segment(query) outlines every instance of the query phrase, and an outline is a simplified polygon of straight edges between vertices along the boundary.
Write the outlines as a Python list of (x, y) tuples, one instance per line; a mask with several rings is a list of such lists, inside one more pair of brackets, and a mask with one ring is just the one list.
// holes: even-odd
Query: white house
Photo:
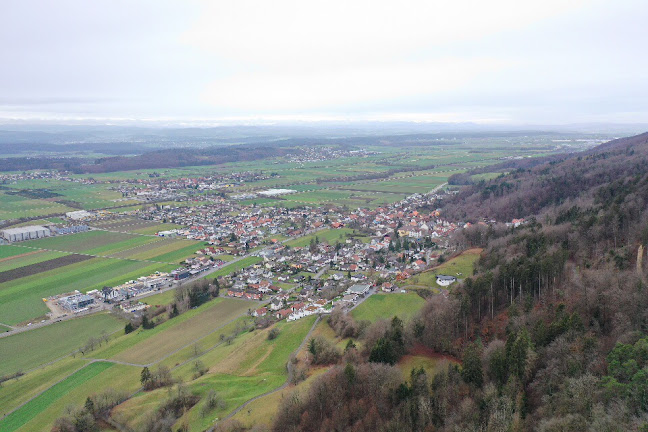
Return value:
[(443, 275), (437, 275), (436, 277), (436, 281), (438, 285), (443, 286), (448, 286), (455, 282), (456, 282), (457, 278), (453, 276)]

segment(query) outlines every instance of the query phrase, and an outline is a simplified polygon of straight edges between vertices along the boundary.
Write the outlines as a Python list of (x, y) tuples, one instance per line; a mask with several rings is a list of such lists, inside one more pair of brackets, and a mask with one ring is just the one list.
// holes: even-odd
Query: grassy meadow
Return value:
[(422, 307), (425, 303), (425, 300), (417, 294), (412, 292), (406, 293), (378, 293), (371, 296), (355, 308), (351, 313), (354, 319), (358, 321), (365, 320), (373, 322), (380, 319), (390, 319), (396, 316), (405, 321), (414, 316)]
[(0, 376), (13, 373), (19, 370), (27, 371), (38, 366), (52, 361), (71, 353), (85, 344), (90, 337), (99, 335), (104, 331), (109, 334), (124, 327), (123, 321), (107, 313), (103, 313), (64, 321), (36, 329), (5, 337), (0, 339)]

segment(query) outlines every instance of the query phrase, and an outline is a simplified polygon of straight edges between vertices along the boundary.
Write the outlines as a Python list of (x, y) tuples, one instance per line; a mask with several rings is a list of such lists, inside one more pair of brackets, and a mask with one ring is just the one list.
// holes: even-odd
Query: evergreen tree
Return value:
[(91, 414), (94, 414), (95, 408), (95, 406), (93, 400), (89, 397), (87, 397), (87, 398), (84, 405), (86, 411)]
[(462, 377), (466, 383), (474, 385), (479, 388), (483, 385), (483, 375), (481, 359), (479, 347), (474, 343), (469, 343), (464, 352), (463, 362)]
[(132, 323), (130, 322), (128, 322), (125, 326), (124, 330), (125, 334), (128, 334), (134, 331), (135, 329)]
[(150, 371), (148, 367), (144, 367), (141, 372), (140, 381), (140, 383), (144, 386), (151, 380), (152, 376)]

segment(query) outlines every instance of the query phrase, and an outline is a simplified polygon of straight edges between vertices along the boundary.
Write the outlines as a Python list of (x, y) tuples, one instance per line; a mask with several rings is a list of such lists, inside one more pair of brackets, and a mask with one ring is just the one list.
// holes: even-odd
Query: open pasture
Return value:
[(0, 339), (0, 375), (10, 374), (19, 370), (26, 371), (59, 358), (72, 352), (85, 344), (90, 337), (100, 335), (103, 331), (111, 333), (123, 327), (123, 321), (114, 316), (106, 313), (102, 313), (86, 317), (77, 318), (56, 323), (43, 327), (9, 336)]
[(472, 276), (475, 263), (478, 260), (482, 250), (477, 248), (467, 250), (455, 257), (431, 269), (417, 274), (406, 280), (399, 282), (399, 285), (404, 286), (412, 285), (426, 287), (438, 288), (436, 281), (436, 276), (440, 274), (454, 276), (458, 279), (463, 279)]
[(379, 293), (373, 295), (355, 308), (351, 313), (356, 320), (367, 320), (373, 322), (382, 319), (391, 319), (396, 316), (405, 321), (413, 317), (425, 304), (425, 300), (417, 294), (412, 292), (406, 293), (391, 293), (387, 294)]
[[(224, 409), (215, 411), (205, 418), (200, 415), (200, 404), (196, 406), (185, 415), (191, 430), (203, 430), (211, 424), (211, 419), (223, 416), (251, 398), (280, 386), (285, 382), (287, 375), (286, 365), (291, 355), (299, 346), (315, 321), (315, 317), (309, 317), (293, 322), (282, 321), (274, 326), (280, 331), (278, 337), (273, 340), (266, 339), (270, 328), (240, 335), (230, 346), (224, 345), (209, 353), (222, 349), (229, 353), (216, 362), (210, 361), (207, 355), (201, 358), (210, 369), (206, 375), (193, 381), (190, 385), (193, 390), (204, 396), (212, 388), (219, 392), (225, 400), (227, 405)], [(182, 418), (177, 424), (181, 424)]]
[(44, 199), (35, 199), (17, 195), (11, 195), (4, 192), (0, 192), (0, 220), (5, 220), (16, 219), (24, 217), (36, 217), (54, 214), (59, 214), (74, 210), (76, 209), (66, 205)]
[(254, 307), (256, 303), (236, 299), (218, 298), (202, 306), (200, 313), (185, 320), (174, 323), (174, 319), (169, 320), (166, 330), (155, 334), (139, 342), (117, 354), (112, 358), (122, 361), (145, 364), (157, 361), (163, 357), (217, 329), (229, 321), (246, 312), (249, 308)]
[(82, 384), (98, 375), (114, 365), (112, 363), (98, 362), (89, 365), (76, 372), (62, 381), (56, 384), (9, 415), (0, 422), (3, 431), (11, 432), (16, 430), (31, 420), (57, 400), (63, 397), (70, 391)]
[(93, 258), (87, 255), (69, 254), (62, 254), (61, 256), (45, 261), (37, 262), (33, 264), (23, 266), (7, 270), (0, 272), (0, 284), (24, 277), (37, 274), (87, 260)]
[(65, 377), (86, 365), (89, 361), (78, 358), (73, 358), (69, 356), (62, 359), (35, 369), (17, 379), (12, 379), (3, 383), (0, 389), (0, 418), (2, 418), (10, 412), (40, 393), (46, 390)]
[(464, 252), (433, 269), (438, 274), (445, 274), (455, 276), (460, 279), (472, 276), (475, 263), (479, 259), (482, 249), (475, 248), (464, 251)]
[[(43, 262), (68, 255), (66, 252), (49, 251), (41, 250), (27, 250), (23, 248), (16, 247), (17, 251), (22, 253), (5, 258), (0, 258), (0, 272), (2, 272)], [(0, 246), (0, 249), (11, 247), (13, 246)]]
[(124, 391), (129, 394), (135, 391), (140, 386), (139, 377), (141, 370), (140, 368), (104, 362), (95, 362), (80, 370), (48, 390), (19, 409), (15, 411), (16, 419), (14, 424), (21, 425), (16, 429), (12, 429), (20, 432), (35, 431), (49, 431), (57, 418), (63, 414), (66, 407), (70, 405), (82, 406), (89, 395), (94, 394), (102, 390), (110, 388)]
[(114, 244), (127, 241), (139, 237), (134, 235), (98, 230), (92, 230), (87, 232), (57, 236), (27, 241), (19, 243), (22, 246), (43, 249), (62, 251), (73, 253), (86, 253), (93, 250), (101, 251), (104, 246), (108, 246), (108, 251)]
[(149, 235), (153, 235), (160, 231), (162, 231), (179, 227), (178, 225), (170, 224), (162, 224), (158, 222), (140, 219), (132, 217), (118, 217), (120, 218), (92, 222), (91, 226), (109, 231), (113, 231), (135, 233)]
[(409, 194), (418, 193), (426, 193), (430, 191), (447, 180), (447, 177), (434, 175), (415, 175), (408, 177), (401, 177), (380, 181), (363, 183), (347, 186), (342, 186), (339, 188), (348, 190), (385, 192)]
[(437, 353), (431, 349), (419, 344), (411, 348), (409, 353), (403, 356), (397, 364), (402, 371), (404, 379), (409, 380), (412, 370), (422, 368), (425, 370), (429, 380), (438, 373), (447, 369), (451, 365), (460, 364), (459, 360), (450, 356)]

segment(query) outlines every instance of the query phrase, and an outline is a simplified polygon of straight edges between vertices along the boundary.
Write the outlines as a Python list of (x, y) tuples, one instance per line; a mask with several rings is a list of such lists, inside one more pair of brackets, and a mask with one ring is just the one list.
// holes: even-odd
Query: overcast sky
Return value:
[(648, 1), (522, 0), (428, 1), (281, 0), (145, 1), (127, 0), (57, 1), (0, 0), (0, 119), (100, 119), (242, 120), (321, 119), (395, 120), (557, 124), (585, 122), (648, 122)]

